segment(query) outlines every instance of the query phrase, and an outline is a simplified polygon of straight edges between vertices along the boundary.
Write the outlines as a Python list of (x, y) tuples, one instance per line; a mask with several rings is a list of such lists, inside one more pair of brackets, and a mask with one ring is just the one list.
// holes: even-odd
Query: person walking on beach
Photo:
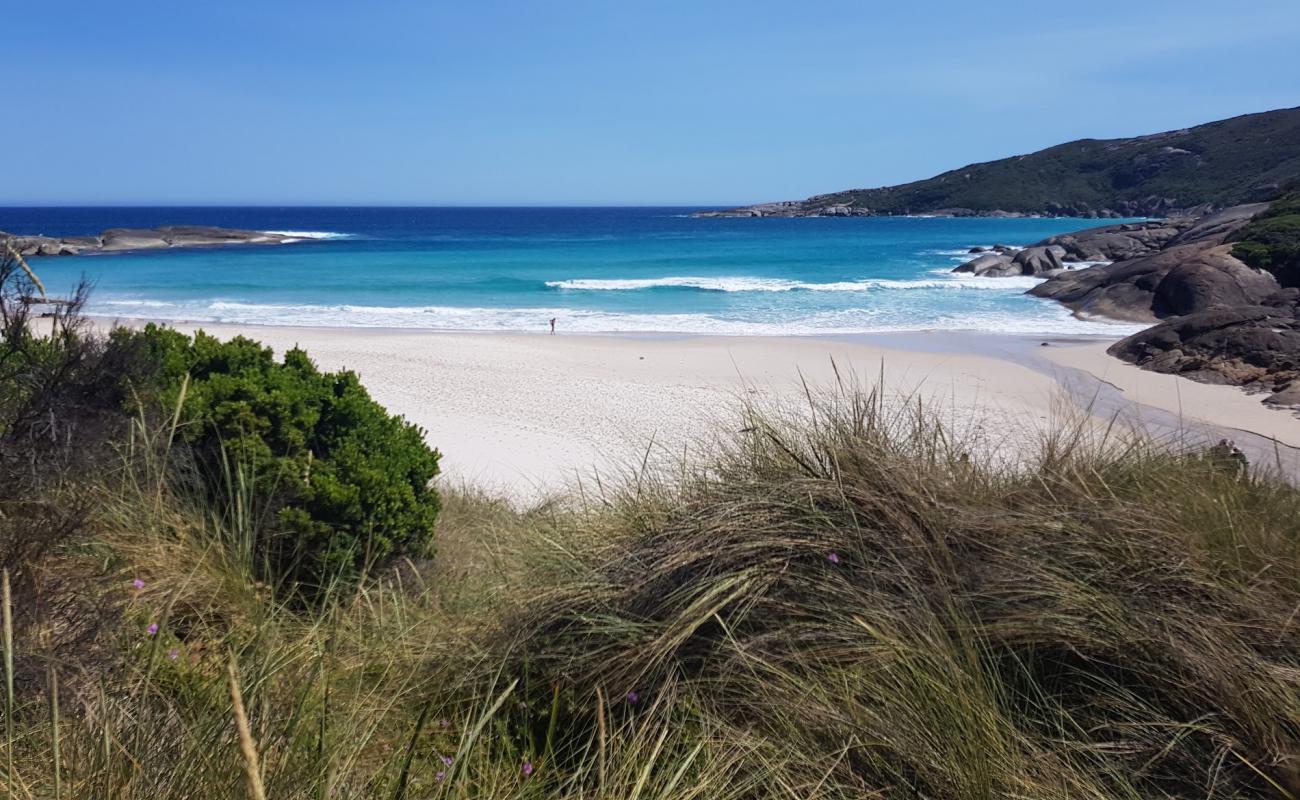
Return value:
[(556, 318), (552, 318), (549, 320), (550, 330), (550, 335), (555, 335)]

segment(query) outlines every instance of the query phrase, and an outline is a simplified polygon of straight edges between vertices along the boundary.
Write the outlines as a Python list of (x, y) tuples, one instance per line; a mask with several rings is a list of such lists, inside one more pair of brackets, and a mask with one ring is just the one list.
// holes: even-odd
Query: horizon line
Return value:
[(161, 203), (44, 203), (16, 204), (8, 202), (0, 202), (0, 210), (15, 209), (56, 209), (75, 208), (98, 209), (145, 208), (234, 208), (261, 209), (302, 208), (337, 209), (383, 208), (402, 209), (548, 209), (649, 208), (729, 208), (752, 205), (748, 202), (720, 203), (615, 203), (589, 204), (530, 204), (508, 203), (457, 204), (453, 203), (432, 204), (382, 203), (198, 203), (165, 202)]

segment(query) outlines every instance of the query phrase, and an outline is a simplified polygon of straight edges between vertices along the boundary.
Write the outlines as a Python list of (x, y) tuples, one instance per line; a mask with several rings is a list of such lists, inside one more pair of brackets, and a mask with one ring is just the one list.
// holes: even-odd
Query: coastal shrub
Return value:
[(224, 342), (201, 332), (192, 337), (152, 324), (142, 331), (115, 330), (114, 340), (140, 342), (157, 368), (150, 395), (165, 409), (179, 408), (178, 439), (189, 446), (201, 484), (209, 495), (224, 496), (254, 507), (243, 511), (255, 518), (255, 559), (259, 567), (276, 580), (293, 580), (309, 592), (325, 587), (333, 578), (353, 578), (366, 566), (402, 555), (431, 556), (432, 528), (440, 505), (437, 493), (428, 485), (438, 471), (439, 454), (426, 444), (421, 429), (389, 413), (371, 398), (353, 372), (322, 373), (301, 349), (292, 349), (278, 362), (272, 350), (242, 336)]
[(1275, 201), (1268, 210), (1258, 216), (1240, 231), (1232, 254), (1251, 266), (1271, 272), (1283, 287), (1300, 287), (1300, 190), (1286, 195)]

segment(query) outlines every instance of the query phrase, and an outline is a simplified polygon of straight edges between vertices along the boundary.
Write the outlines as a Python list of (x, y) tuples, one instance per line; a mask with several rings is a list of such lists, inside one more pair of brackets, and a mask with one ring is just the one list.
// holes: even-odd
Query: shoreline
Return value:
[[(796, 409), (807, 405), (806, 391), (828, 388), (846, 377), (867, 388), (878, 382), (893, 405), (923, 403), (990, 457), (1011, 459), (1051, 431), (1083, 419), (1098, 432), (1117, 421), (1160, 438), (1179, 437), (1210, 442), (1223, 438), (1236, 440), (1253, 462), (1277, 463), (1286, 474), (1300, 475), (1300, 418), (1268, 408), (1235, 387), (1198, 384), (1186, 379), (1145, 372), (1105, 355), (1105, 347), (1119, 337), (956, 333), (944, 331), (816, 336), (722, 336), (697, 334), (543, 333), (320, 327), (165, 322), (187, 334), (200, 329), (220, 338), (245, 335), (277, 351), (300, 345), (323, 370), (353, 369), (377, 401), (425, 429), (429, 442), (444, 454), (444, 481), (464, 482), (499, 491), (524, 504), (648, 461), (669, 465), (711, 448), (717, 433), (739, 429), (743, 405)], [(149, 320), (95, 318), (91, 323), (141, 326)]]

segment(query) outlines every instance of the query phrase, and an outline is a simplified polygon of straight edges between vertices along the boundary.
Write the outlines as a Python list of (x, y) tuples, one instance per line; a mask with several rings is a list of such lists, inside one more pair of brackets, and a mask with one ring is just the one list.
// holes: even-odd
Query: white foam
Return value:
[(746, 335), (811, 335), (942, 330), (1037, 334), (1098, 334), (1127, 335), (1144, 326), (1075, 318), (1063, 307), (1043, 301), (1039, 314), (1009, 311), (971, 313), (956, 311), (921, 319), (902, 319), (894, 308), (857, 308), (815, 312), (769, 321), (744, 320), (704, 314), (656, 314), (622, 313), (562, 308), (496, 308), (432, 306), (393, 307), (388, 306), (261, 304), (222, 300), (177, 302), (118, 298), (96, 302), (106, 315), (160, 320), (319, 327), (392, 328), (477, 331), (545, 331), (549, 318), (556, 317), (561, 332), (602, 333), (647, 332)]
[(98, 305), (151, 308), (169, 308), (177, 305), (171, 302), (145, 299), (124, 299), (122, 300), (105, 300), (99, 301), (95, 304)]
[[(977, 253), (970, 252), (971, 248), (949, 249), (942, 249), (921, 251), (921, 255), (961, 256), (964, 260), (968, 260), (972, 259), (995, 252), (992, 245), (986, 245), (983, 252)], [(1018, 246), (1012, 246), (1002, 245), (1009, 248), (1009, 252), (1017, 252), (1022, 248)]]
[(300, 240), (309, 239), (318, 240), (341, 239), (352, 238), (353, 234), (337, 232), (319, 231), (262, 231), (268, 234), (288, 237), (292, 240)]
[(813, 283), (781, 279), (739, 276), (733, 277), (707, 277), (677, 276), (643, 279), (580, 279), (549, 281), (545, 284), (550, 288), (575, 291), (631, 291), (659, 288), (690, 288), (707, 291), (730, 292), (778, 292), (801, 291), (824, 292), (864, 292), (876, 290), (955, 290), (1022, 291), (1040, 283), (1042, 279), (1032, 277), (982, 278), (935, 269), (932, 274), (945, 276), (933, 279), (874, 279), (821, 283)]

